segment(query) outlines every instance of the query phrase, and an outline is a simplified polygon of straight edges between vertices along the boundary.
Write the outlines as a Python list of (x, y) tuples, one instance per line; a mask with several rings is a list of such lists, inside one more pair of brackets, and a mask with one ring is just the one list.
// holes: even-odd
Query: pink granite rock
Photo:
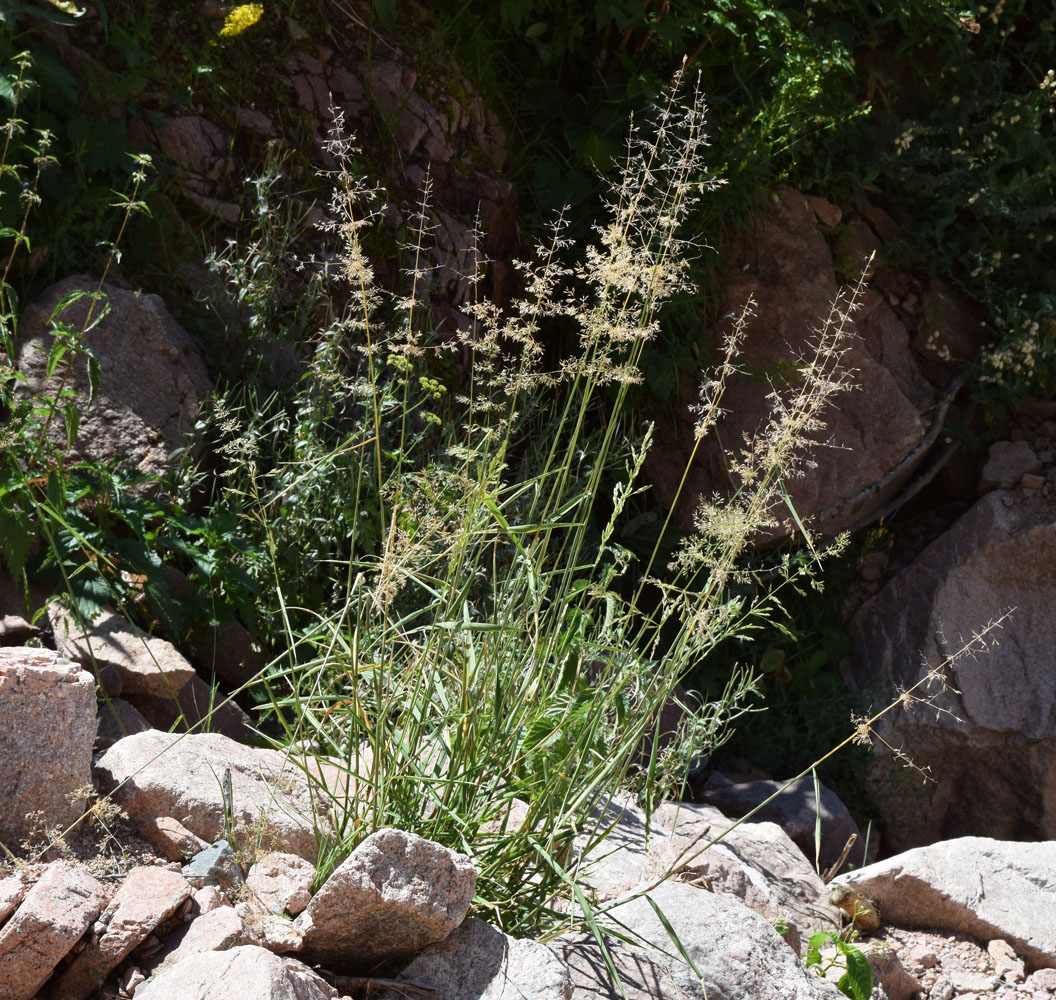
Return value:
[(49, 977), (56, 966), (75, 945), (103, 909), (107, 900), (106, 890), (82, 865), (57, 862), (50, 866), (42, 877), (28, 892), (18, 909), (0, 931), (0, 996), (7, 1000), (31, 1000)]
[(194, 834), (172, 817), (164, 816), (153, 819), (148, 818), (140, 822), (137, 828), (140, 835), (159, 851), (167, 860), (182, 862), (210, 846), (206, 842)]
[(0, 841), (13, 850), (33, 833), (40, 820), (26, 816), (39, 811), (48, 827), (66, 828), (80, 817), (84, 809), (75, 792), (91, 785), (91, 755), (95, 729), (96, 703), (92, 676), (53, 651), (33, 648), (2, 648), (0, 656)]
[(171, 917), (192, 892), (190, 886), (180, 874), (166, 869), (143, 865), (131, 870), (95, 925), (106, 925), (101, 933), (93, 933), (92, 939), (64, 971), (52, 989), (53, 995), (64, 1000), (86, 1000), (95, 993), (108, 974), (140, 944), (164, 921)]
[(124, 738), (100, 756), (96, 764), (96, 774), (137, 825), (163, 816), (172, 817), (197, 836), (211, 844), (225, 835), (224, 783), (229, 772), (233, 820), (236, 830), (261, 831), (265, 841), (305, 858), (314, 859), (317, 855), (316, 825), (326, 821), (312, 806), (304, 774), (289, 758), (279, 752), (243, 746), (219, 734), (171, 734), (154, 730)]
[(304, 935), (304, 954), (333, 967), (370, 971), (410, 956), (429, 945), (441, 941), (463, 921), (473, 898), (477, 876), (470, 859), (438, 844), (400, 830), (384, 829), (366, 838), (330, 876), (295, 923)]
[(251, 868), (246, 880), (246, 891), (268, 911), (277, 914), (286, 913), (295, 917), (307, 907), (311, 899), (311, 887), (316, 875), (316, 869), (311, 863), (294, 855), (276, 852), (265, 855)]

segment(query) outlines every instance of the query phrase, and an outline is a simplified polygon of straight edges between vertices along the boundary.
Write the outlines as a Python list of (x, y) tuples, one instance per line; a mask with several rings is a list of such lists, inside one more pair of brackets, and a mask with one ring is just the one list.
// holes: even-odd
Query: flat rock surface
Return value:
[(1007, 842), (975, 837), (965, 837), (912, 850), (835, 879), (834, 883), (852, 886), (877, 903), (883, 922), (902, 927), (921, 927), (967, 933), (985, 941), (997, 938), (1007, 941), (1028, 963), (1037, 966), (1056, 966), (1056, 842), (1030, 843)]
[(31, 1000), (59, 963), (102, 911), (107, 901), (106, 889), (83, 866), (64, 862), (51, 864), (38, 882), (28, 890), (20, 906), (0, 930), (0, 996), (7, 1000)]
[(223, 785), (230, 772), (232, 818), (237, 830), (254, 831), (262, 824), (264, 845), (271, 843), (312, 861), (318, 855), (308, 788), (302, 772), (278, 751), (245, 747), (219, 734), (182, 735), (151, 731), (124, 738), (99, 757), (95, 772), (107, 789), (114, 789), (114, 800), (126, 810), (134, 822), (151, 820), (163, 816), (171, 817), (210, 844), (225, 835)]
[(620, 982), (614, 979), (599, 945), (592, 934), (578, 932), (562, 935), (553, 941), (550, 947), (569, 971), (573, 982), (572, 1000), (631, 1000), (689, 1000), (689, 996), (670, 975), (665, 964), (650, 952), (614, 938), (606, 939), (606, 947)]
[[(572, 995), (572, 983), (569, 972), (552, 950), (536, 941), (513, 938), (481, 920), (469, 918), (444, 940), (425, 949), (398, 977), (418, 986), (430, 985), (436, 989), (438, 1000), (502, 1000), (568, 1000)], [(398, 1000), (403, 994), (397, 989), (384, 992), (379, 1000)]]
[(235, 997), (245, 1000), (333, 1000), (338, 993), (309, 968), (296, 960), (280, 957), (256, 945), (245, 945), (221, 952), (214, 952), (185, 959), (141, 986), (135, 993), (137, 1000), (231, 1000)]
[(169, 641), (145, 633), (122, 616), (109, 610), (101, 614), (82, 630), (73, 615), (57, 602), (53, 602), (48, 609), (57, 647), (65, 656), (89, 669), (115, 668), (121, 676), (123, 693), (127, 696), (146, 695), (173, 697), (195, 676), (194, 668)]
[(464, 920), (475, 891), (476, 872), (469, 858), (403, 830), (383, 829), (366, 838), (330, 876), (295, 922), (304, 936), (304, 951), (312, 960), (339, 967), (338, 971), (374, 971), (378, 966), (399, 961), (446, 937)]
[(223, 951), (243, 942), (244, 932), (243, 922), (233, 906), (221, 905), (198, 916), (166, 940), (163, 948), (144, 963), (144, 971), (159, 976), (192, 956), (200, 956), (208, 953)]
[(61, 975), (53, 989), (54, 994), (66, 1000), (86, 1000), (93, 995), (109, 973), (190, 897), (191, 887), (179, 873), (152, 866), (142, 866), (131, 870), (97, 922), (106, 926), (101, 934), (93, 934), (93, 938)]
[(96, 702), (93, 677), (74, 663), (49, 650), (17, 647), (0, 649), (0, 841), (12, 851), (43, 827), (64, 829), (81, 817), (84, 802), (74, 793), (91, 785), (91, 755), (95, 729)]
[(245, 889), (248, 896), (272, 913), (296, 916), (306, 908), (311, 899), (311, 889), (316, 873), (315, 866), (300, 857), (280, 852), (272, 852), (259, 859), (251, 868), (246, 879)]
[(810, 973), (766, 919), (731, 898), (683, 883), (667, 882), (648, 893), (660, 909), (700, 974), (700, 978), (679, 956), (680, 952), (646, 897), (637, 897), (613, 908), (610, 916), (643, 942), (667, 956), (665, 962), (669, 975), (688, 996), (709, 1000), (838, 1000), (842, 997), (835, 986)]

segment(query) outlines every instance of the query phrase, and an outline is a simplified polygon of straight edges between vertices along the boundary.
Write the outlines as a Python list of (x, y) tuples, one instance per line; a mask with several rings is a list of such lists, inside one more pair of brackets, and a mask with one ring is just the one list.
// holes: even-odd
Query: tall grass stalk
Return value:
[[(335, 192), (324, 227), (335, 239), (334, 257), (305, 263), (315, 308), (347, 300), (349, 308), (329, 311), (296, 396), (279, 460), (235, 462), (227, 486), (268, 546), (287, 651), (259, 682), (286, 744), (297, 746), (303, 768), (330, 788), (336, 815), (320, 878), (365, 836), (386, 825), (406, 828), (472, 855), (480, 872), (477, 906), (510, 931), (538, 931), (583, 895), (572, 853), (604, 838), (600, 815), (618, 789), (633, 782), (648, 805), (679, 786), (689, 757), (720, 741), (754, 685), (749, 670), (736, 670), (721, 699), (696, 706), (676, 746), (641, 753), (677, 683), (725, 637), (744, 633), (766, 609), (770, 591), (748, 598), (738, 561), (755, 533), (773, 521), (782, 483), (795, 472), (824, 407), (848, 382), (839, 365), (858, 289), (824, 321), (797, 388), (774, 399), (774, 420), (734, 463), (736, 492), (700, 503), (696, 534), (684, 541), (669, 564), (637, 566), (615, 539), (621, 512), (636, 492), (652, 433), (629, 437), (628, 393), (664, 302), (687, 289), (687, 261), (702, 249), (681, 237), (683, 223), (695, 202), (718, 183), (705, 167), (704, 102), (679, 81), (648, 122), (632, 126), (622, 173), (593, 244), (571, 265), (561, 220), (521, 270), (525, 294), (506, 309), (475, 297), (467, 330), (441, 335), (425, 327), (427, 201), (420, 206), (405, 298), (390, 302), (376, 287), (361, 237), (373, 195), (354, 178), (355, 151), (337, 118), (330, 140)], [(328, 583), (327, 598), (306, 608), (288, 571), (313, 524), (345, 532), (344, 552), (313, 567)], [(705, 381), (698, 415), (701, 438), (716, 420), (745, 319), (733, 325), (723, 364)], [(578, 351), (547, 369), (542, 337), (553, 326), (577, 333)], [(324, 782), (315, 761), (324, 755), (343, 777)], [(244, 459), (254, 448), (233, 432), (227, 448)], [(216, 258), (221, 268), (248, 274), (229, 253)], [(468, 279), (479, 290), (482, 267)]]

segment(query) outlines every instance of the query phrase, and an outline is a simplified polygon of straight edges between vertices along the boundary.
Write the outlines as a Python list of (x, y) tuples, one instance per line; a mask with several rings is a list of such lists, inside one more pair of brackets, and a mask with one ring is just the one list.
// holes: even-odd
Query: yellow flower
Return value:
[(230, 38), (240, 34), (258, 22), (263, 14), (263, 5), (259, 3), (237, 5), (227, 14), (224, 25), (219, 33), (219, 38)]

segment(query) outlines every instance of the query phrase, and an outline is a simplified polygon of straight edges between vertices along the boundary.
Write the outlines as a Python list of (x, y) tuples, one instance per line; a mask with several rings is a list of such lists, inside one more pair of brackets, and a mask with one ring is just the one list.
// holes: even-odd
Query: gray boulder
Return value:
[(468, 858), (431, 841), (400, 830), (383, 829), (366, 838), (330, 876), (294, 923), (304, 936), (304, 955), (331, 967), (368, 972), (398, 962), (447, 937), (465, 918), (475, 891), (476, 871)]
[(605, 938), (605, 949), (616, 973), (614, 977), (600, 945), (592, 934), (585, 932), (570, 932), (555, 938), (550, 947), (569, 971), (573, 982), (572, 1000), (687, 1000), (696, 994), (687, 993), (675, 980), (664, 963), (651, 952), (611, 937)]
[[(444, 940), (427, 948), (397, 977), (418, 987), (432, 986), (441, 1000), (569, 1000), (573, 993), (569, 971), (555, 953), (537, 941), (512, 938), (481, 920), (469, 918)], [(398, 986), (383, 993), (380, 1000), (398, 1000), (404, 995)]]
[(200, 954), (185, 959), (136, 989), (137, 1000), (229, 1000), (236, 995), (243, 1000), (332, 1000), (338, 996), (337, 991), (301, 962), (281, 957), (255, 945), (244, 945), (225, 951)]
[[(688, 997), (715, 1000), (836, 1000), (843, 995), (832, 985), (805, 968), (768, 920), (729, 897), (681, 882), (667, 882), (650, 891), (647, 897), (632, 897), (610, 910), (609, 915), (643, 943), (661, 953), (670, 976)], [(681, 945), (676, 945), (649, 900), (661, 910)], [(684, 950), (696, 971), (680, 956)]]
[(852, 887), (875, 903), (885, 923), (893, 926), (935, 928), (969, 934), (981, 940), (1004, 939), (1033, 967), (1056, 967), (1056, 843), (1013, 843), (978, 837), (966, 837), (915, 849), (839, 877), (833, 883)]
[[(887, 845), (899, 850), (963, 835), (985, 835), (1003, 839), (1056, 839), (1056, 672), (1052, 667), (1056, 638), (1056, 509), (1045, 501), (998, 489), (986, 495), (861, 608), (850, 624), (855, 655), (842, 666), (848, 684), (879, 709), (912, 688), (915, 699), (885, 716), (876, 726), (874, 777)], [(1011, 608), (1013, 613), (988, 638), (989, 651), (966, 653), (949, 662), (956, 650)], [(928, 686), (917, 686), (933, 670), (943, 675)], [(906, 755), (930, 780), (903, 766)]]
[(12, 647), (0, 649), (0, 804), (0, 840), (12, 851), (44, 825), (64, 829), (81, 817), (84, 805), (76, 793), (91, 785), (91, 750), (96, 727), (94, 683), (91, 675), (58, 654), (45, 649)]
[[(83, 297), (57, 312), (62, 299), (78, 291), (95, 292), (97, 280), (78, 274), (49, 287), (25, 309), (19, 324), (16, 363), (28, 381), (29, 392), (57, 391), (65, 371), (62, 367), (47, 380), (47, 355), (53, 339), (54, 322), (64, 323), (77, 332), (84, 328), (90, 312), (94, 322), (108, 305), (109, 313), (85, 334), (85, 342), (99, 364), (99, 387), (93, 405), (88, 407), (89, 387), (87, 364), (83, 357), (77, 358), (67, 386), (75, 391), (80, 418), (79, 434), (70, 457), (100, 460), (125, 459), (140, 470), (162, 473), (171, 452), (182, 445), (183, 435), (192, 428), (198, 407), (212, 389), (201, 350), (187, 332), (175, 321), (158, 295), (135, 293), (111, 284), (104, 285), (105, 300), (92, 306), (90, 298)], [(65, 431), (60, 418), (50, 431), (57, 443), (64, 443)]]

